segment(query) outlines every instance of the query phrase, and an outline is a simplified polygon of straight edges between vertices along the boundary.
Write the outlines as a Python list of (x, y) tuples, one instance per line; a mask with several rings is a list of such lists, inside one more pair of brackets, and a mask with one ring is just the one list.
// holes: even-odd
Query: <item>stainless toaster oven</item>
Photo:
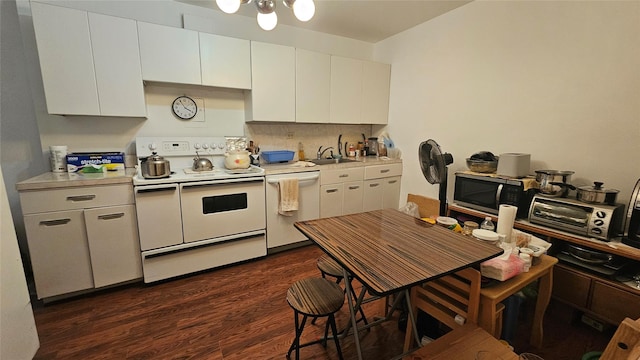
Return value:
[(570, 198), (548, 197), (541, 195), (535, 195), (530, 205), (528, 221), (532, 223), (550, 227), (587, 237), (597, 238), (603, 240), (608, 240), (619, 235), (622, 230), (625, 206), (622, 204), (613, 205), (595, 204), (589, 204)]

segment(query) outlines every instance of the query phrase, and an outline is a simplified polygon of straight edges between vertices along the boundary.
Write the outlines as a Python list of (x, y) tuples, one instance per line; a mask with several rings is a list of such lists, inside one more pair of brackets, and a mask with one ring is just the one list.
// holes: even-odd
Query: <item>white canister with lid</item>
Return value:
[(472, 233), (473, 237), (478, 238), (476, 239), (482, 240), (494, 245), (498, 243), (499, 241), (499, 236), (496, 232), (484, 229), (476, 229), (472, 231)]
[(67, 172), (67, 168), (66, 157), (68, 150), (67, 146), (50, 146), (50, 158), (51, 168), (52, 172)]

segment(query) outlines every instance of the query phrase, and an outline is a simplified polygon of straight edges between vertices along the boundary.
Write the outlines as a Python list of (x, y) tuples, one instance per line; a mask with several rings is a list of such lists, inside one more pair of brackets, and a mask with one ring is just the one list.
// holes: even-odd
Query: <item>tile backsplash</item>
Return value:
[(356, 143), (362, 140), (362, 133), (366, 137), (372, 136), (372, 125), (349, 125), (327, 124), (301, 124), (295, 123), (291, 124), (279, 123), (245, 123), (245, 134), (248, 140), (253, 140), (255, 145), (259, 146), (261, 151), (284, 150), (290, 150), (295, 152), (297, 160), (298, 143), (303, 143), (306, 158), (315, 158), (319, 147), (333, 147), (334, 154), (338, 154), (337, 148), (339, 135), (342, 134), (342, 149), (344, 154), (344, 143)]

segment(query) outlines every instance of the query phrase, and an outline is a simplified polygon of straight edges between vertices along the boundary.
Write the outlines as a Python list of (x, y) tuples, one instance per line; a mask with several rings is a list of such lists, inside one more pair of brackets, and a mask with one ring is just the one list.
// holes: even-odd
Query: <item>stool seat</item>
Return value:
[(327, 255), (321, 255), (317, 260), (317, 266), (320, 271), (325, 274), (338, 278), (343, 278), (343, 270), (341, 266), (332, 258)]
[(311, 316), (325, 316), (337, 312), (342, 306), (344, 302), (344, 293), (341, 287), (335, 283), (322, 278), (307, 278), (295, 282), (288, 290), (286, 298), (289, 305), (300, 313)]

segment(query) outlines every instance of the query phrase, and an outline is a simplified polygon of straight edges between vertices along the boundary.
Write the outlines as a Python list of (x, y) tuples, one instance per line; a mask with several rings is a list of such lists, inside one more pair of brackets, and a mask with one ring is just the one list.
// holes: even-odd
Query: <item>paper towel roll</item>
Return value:
[(496, 233), (505, 235), (505, 242), (511, 243), (511, 236), (515, 219), (516, 218), (517, 208), (516, 206), (502, 204), (499, 208), (497, 229)]

